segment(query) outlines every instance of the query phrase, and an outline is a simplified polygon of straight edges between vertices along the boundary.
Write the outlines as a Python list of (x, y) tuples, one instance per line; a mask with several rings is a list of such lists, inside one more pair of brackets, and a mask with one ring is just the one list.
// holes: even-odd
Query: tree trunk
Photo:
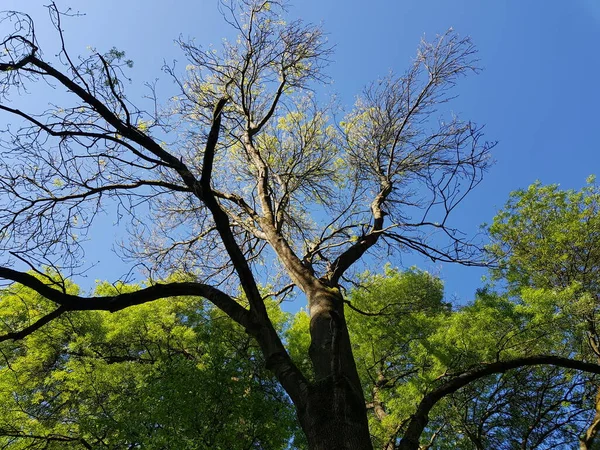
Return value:
[(315, 382), (310, 388), (304, 408), (298, 411), (299, 420), (308, 440), (310, 450), (372, 450), (372, 445), (368, 425), (366, 406), (359, 377), (354, 360), (344, 314), (343, 298), (339, 290), (321, 285), (307, 292), (311, 322), (310, 328), (311, 342), (309, 353), (315, 372)]
[[(270, 221), (263, 221), (261, 225), (269, 242), (280, 258), (292, 280), (306, 295), (308, 302), (311, 342), (309, 350), (309, 357), (312, 363), (315, 381), (307, 387), (305, 391), (295, 403), (300, 423), (306, 436), (311, 450), (373, 450), (368, 426), (367, 413), (362, 387), (354, 359), (344, 312), (344, 299), (336, 283), (324, 278), (317, 279), (311, 269), (306, 267), (295, 254), (287, 242), (273, 227)], [(268, 211), (270, 207), (265, 196), (264, 209)]]
[(315, 382), (310, 389), (305, 409), (298, 412), (300, 423), (308, 441), (310, 450), (372, 450), (372, 445), (368, 428), (365, 406), (356, 395), (354, 387), (350, 386), (344, 377), (335, 382), (332, 378)]

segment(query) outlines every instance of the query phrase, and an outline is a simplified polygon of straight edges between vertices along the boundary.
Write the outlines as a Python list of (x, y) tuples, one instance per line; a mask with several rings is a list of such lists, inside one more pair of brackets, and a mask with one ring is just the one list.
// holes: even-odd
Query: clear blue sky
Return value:
[[(463, 118), (486, 124), (486, 138), (500, 141), (494, 152), (496, 162), (482, 183), (456, 212), (453, 223), (469, 234), (477, 233), (480, 223), (489, 222), (512, 190), (527, 186), (538, 179), (545, 183), (560, 183), (563, 188), (580, 188), (588, 175), (598, 172), (599, 152), (597, 136), (598, 106), (600, 102), (600, 85), (597, 80), (600, 67), (600, 3), (596, 0), (530, 0), (526, 1), (436, 0), (377, 0), (365, 1), (298, 0), (290, 11), (290, 15), (323, 25), (336, 49), (329, 72), (335, 82), (328, 89), (349, 106), (365, 84), (393, 70), (400, 73), (407, 67), (422, 35), (432, 37), (452, 27), (460, 34), (471, 36), (478, 49), (483, 73), (463, 80), (456, 90), (460, 96), (451, 108)], [(142, 82), (165, 76), (159, 71), (164, 61), (179, 60), (183, 69), (185, 62), (173, 41), (178, 36), (195, 37), (199, 44), (218, 43), (229, 31), (217, 12), (217, 0), (172, 0), (168, 2), (152, 0), (56, 1), (61, 8), (74, 5), (87, 16), (65, 22), (69, 48), (73, 54), (85, 53), (88, 45), (105, 51), (114, 46), (125, 51), (135, 63), (129, 98), (142, 93)], [(404, 264), (417, 264), (442, 276), (446, 283), (448, 296), (456, 296), (462, 301), (470, 300), (483, 272), (476, 269), (434, 265), (406, 256)], [(50, 31), (42, 0), (1, 0), (2, 9), (24, 10), (36, 17), (39, 37), (43, 48), (44, 34)], [(89, 261), (103, 261), (90, 274), (91, 279), (117, 277), (122, 273), (106, 249), (105, 238), (100, 238)]]

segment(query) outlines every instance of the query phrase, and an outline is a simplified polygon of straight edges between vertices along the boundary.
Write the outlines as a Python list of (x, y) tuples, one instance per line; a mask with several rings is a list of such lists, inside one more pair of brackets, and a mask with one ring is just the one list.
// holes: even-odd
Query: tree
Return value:
[[(388, 250), (419, 252), (435, 260), (474, 264), (478, 249), (449, 225), (448, 217), (465, 195), (479, 183), (488, 164), (491, 144), (481, 142), (481, 127), (454, 117), (437, 121), (431, 115), (452, 97), (450, 90), (460, 77), (477, 70), (474, 46), (450, 30), (431, 43), (422, 42), (413, 64), (404, 75), (391, 74), (367, 87), (338, 128), (315, 97), (312, 87), (326, 78), (323, 71), (331, 51), (319, 28), (296, 21), (287, 24), (281, 17), (285, 4), (275, 1), (222, 2), (225, 19), (239, 34), (237, 41), (224, 43), (222, 50), (204, 49), (191, 42), (179, 42), (190, 61), (186, 77), (178, 77), (174, 69), (167, 69), (181, 87), (181, 93), (163, 113), (153, 104), (150, 112), (137, 108), (125, 92), (123, 80), (130, 63), (118, 49), (75, 59), (64, 45), (62, 22), (66, 18), (53, 3), (49, 9), (58, 34), (58, 51), (43, 53), (28, 15), (7, 12), (2, 23), (10, 25), (0, 66), (0, 110), (23, 122), (4, 133), (0, 180), (3, 265), (0, 277), (29, 287), (56, 305), (56, 309), (30, 316), (28, 322), (4, 335), (3, 339), (22, 339), (69, 311), (90, 310), (115, 311), (166, 297), (193, 296), (205, 297), (257, 341), (265, 362), (292, 401), (311, 449), (371, 449), (364, 395), (352, 351), (344, 307), (343, 288), (366, 255)], [(112, 206), (128, 221), (132, 239), (125, 249), (156, 281), (177, 270), (194, 275), (194, 281), (154, 282), (139, 291), (88, 297), (68, 293), (66, 280), (77, 271), (83, 247), (80, 243), (99, 211)], [(292, 360), (269, 315), (264, 299), (284, 295), (293, 289), (302, 292), (308, 302), (311, 374), (307, 376)], [(525, 360), (493, 363), (466, 372), (426, 395), (406, 428), (400, 448), (416, 448), (432, 407), (443, 397), (483, 376), (527, 364), (557, 364), (596, 372), (595, 365), (543, 356)], [(9, 103), (31, 86), (44, 81), (50, 90), (66, 90), (72, 103), (55, 106), (49, 96), (49, 108), (43, 112), (22, 110)], [(40, 272), (42, 279), (10, 266), (18, 262)], [(274, 293), (265, 295), (259, 288), (258, 280), (272, 284)], [(60, 276), (45, 275), (40, 266), (47, 265)], [(247, 305), (235, 301), (240, 287)], [(277, 263), (262, 264), (273, 257)], [(50, 61), (44, 55), (58, 54)]]
[[(417, 407), (430, 393), (443, 390), (469, 371), (494, 366), (498, 369), (512, 361), (524, 361), (541, 354), (569, 355), (563, 346), (568, 333), (560, 319), (549, 320), (551, 308), (541, 308), (539, 299), (527, 298), (519, 301), (484, 290), (479, 291), (474, 302), (454, 310), (442, 300), (442, 281), (415, 269), (405, 272), (387, 269), (385, 274), (369, 276), (361, 280), (361, 288), (352, 291), (348, 297), (351, 307), (348, 318), (355, 355), (370, 413), (370, 426), (375, 448), (390, 449), (398, 448)], [(583, 425), (589, 397), (586, 376), (556, 367), (523, 367), (512, 370), (501, 370), (473, 380), (467, 385), (444, 396), (429, 412), (429, 419), (419, 441), (419, 448), (458, 449), (514, 448), (531, 449), (553, 446), (573, 446)]]
[[(597, 330), (600, 292), (600, 251), (597, 246), (600, 229), (600, 218), (599, 214), (600, 196), (594, 177), (588, 177), (588, 185), (579, 191), (571, 190), (560, 190), (558, 185), (544, 186), (538, 181), (527, 189), (514, 192), (505, 207), (495, 218), (489, 232), (494, 242), (488, 249), (498, 259), (499, 265), (495, 276), (505, 278), (512, 293), (521, 294), (525, 293), (541, 308), (552, 308), (561, 314), (564, 329), (568, 330), (572, 354), (579, 353), (581, 358), (600, 362), (600, 335)], [(580, 446), (582, 450), (591, 448), (600, 427), (600, 389), (594, 404), (595, 416), (581, 436)]]
[[(115, 313), (88, 311), (66, 314), (21, 341), (3, 343), (0, 347), (4, 362), (0, 371), (0, 446), (17, 449), (80, 448), (136, 448), (243, 449), (254, 448), (285, 449), (297, 430), (293, 409), (276, 381), (265, 373), (263, 360), (255, 344), (240, 327), (230, 321), (217, 309), (199, 298), (177, 297), (137, 306)], [(33, 291), (19, 285), (2, 291), (2, 320), (5, 331), (29, 320), (22, 313), (23, 304), (31, 311), (48, 311), (52, 305)], [(105, 296), (138, 290), (141, 286), (105, 284), (98, 285), (96, 293)], [(270, 305), (271, 316), (278, 329), (282, 326), (283, 317)], [(77, 289), (70, 285), (69, 292), (76, 293)]]
[[(213, 306), (198, 298), (178, 297), (132, 307), (114, 314), (89, 311), (67, 313), (21, 341), (0, 344), (5, 364), (0, 371), (0, 442), (10, 448), (250, 448), (285, 448), (293, 438), (293, 448), (304, 448), (289, 400), (262, 367), (264, 363), (254, 341)], [(374, 448), (396, 449), (414, 410), (428, 392), (444, 385), (453, 376), (486, 361), (504, 360), (557, 350), (557, 336), (541, 332), (530, 310), (503, 297), (481, 292), (474, 303), (454, 311), (442, 299), (442, 282), (427, 273), (413, 269), (403, 272), (387, 268), (382, 275), (361, 275), (361, 287), (348, 294), (348, 324), (369, 413), (369, 425)], [(481, 378), (442, 400), (434, 407), (420, 441), (420, 448), (460, 449), (507, 448), (546, 448), (550, 445), (570, 445), (577, 437), (584, 416), (587, 378), (555, 368), (526, 368)], [(310, 341), (307, 312), (300, 311), (289, 326), (275, 303), (268, 303), (269, 313), (278, 331), (284, 330), (291, 355), (301, 369), (310, 370), (306, 356)], [(52, 304), (28, 288), (13, 286), (2, 293), (4, 327), (13, 328), (29, 319), (21, 313), (25, 304), (28, 310), (48, 310)], [(140, 286), (102, 284), (96, 289), (99, 296), (139, 290)], [(76, 287), (69, 285), (69, 292), (77, 293)], [(360, 308), (376, 308), (370, 313)]]

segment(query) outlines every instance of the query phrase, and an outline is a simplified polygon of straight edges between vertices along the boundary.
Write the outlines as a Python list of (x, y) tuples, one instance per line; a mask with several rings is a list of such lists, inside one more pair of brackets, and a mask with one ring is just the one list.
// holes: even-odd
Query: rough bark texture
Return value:
[(366, 416), (364, 404), (357, 395), (355, 387), (350, 384), (347, 378), (342, 377), (334, 381), (333, 376), (316, 382), (310, 389), (306, 406), (303, 410), (298, 411), (299, 420), (308, 440), (310, 450), (371, 450), (372, 446)]
[(344, 314), (342, 294), (336, 289), (321, 285), (310, 290), (307, 294), (309, 300), (311, 344), (309, 353), (315, 372), (315, 383), (311, 386), (305, 408), (299, 411), (299, 419), (308, 439), (311, 450), (340, 449), (372, 449), (364, 396), (354, 360)]

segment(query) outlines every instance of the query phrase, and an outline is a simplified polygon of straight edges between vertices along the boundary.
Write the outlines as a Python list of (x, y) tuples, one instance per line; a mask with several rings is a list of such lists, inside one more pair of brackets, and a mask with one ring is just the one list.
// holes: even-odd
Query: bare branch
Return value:
[[(23, 285), (31, 289), (60, 306), (52, 314), (54, 318), (67, 311), (76, 311), (97, 310), (113, 312), (132, 306), (163, 298), (181, 296), (200, 296), (210, 301), (235, 321), (244, 327), (251, 328), (252, 324), (249, 312), (228, 295), (218, 289), (208, 285), (194, 282), (178, 282), (163, 284), (156, 284), (138, 291), (120, 294), (110, 297), (82, 297), (57, 290), (44, 283), (34, 276), (25, 272), (21, 272), (5, 267), (0, 267), (0, 277)], [(43, 318), (40, 324), (31, 326), (29, 333), (19, 332), (15, 338), (9, 337), (5, 339), (16, 339), (21, 338), (39, 328), (50, 320)]]
[(23, 339), (39, 329), (48, 323), (57, 318), (67, 311), (66, 308), (61, 306), (50, 313), (43, 316), (39, 319), (30, 325), (19, 331), (15, 332), (11, 332), (0, 336), (0, 342), (11, 340), (19, 340)]

